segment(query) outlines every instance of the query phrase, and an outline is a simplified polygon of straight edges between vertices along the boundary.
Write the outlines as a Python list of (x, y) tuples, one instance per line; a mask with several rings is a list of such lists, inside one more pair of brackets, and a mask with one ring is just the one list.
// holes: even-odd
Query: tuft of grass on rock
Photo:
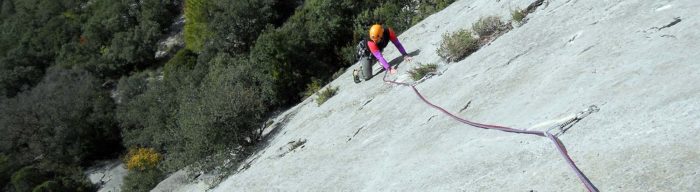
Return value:
[(414, 81), (417, 81), (421, 79), (431, 72), (435, 72), (437, 69), (437, 65), (435, 64), (423, 64), (409, 71), (408, 72), (411, 77)]
[(476, 22), (472, 25), (472, 30), (481, 38), (487, 37), (493, 35), (502, 31), (506, 31), (509, 27), (507, 24), (502, 21), (500, 17), (496, 16), (486, 16), (488, 17), (483, 17), (481, 18)]
[(516, 10), (511, 10), (511, 14), (512, 20), (518, 23), (521, 23), (525, 17), (526, 15), (522, 9), (514, 9)]
[(317, 92), (323, 87), (323, 83), (322, 80), (314, 78), (307, 86), (306, 90), (303, 93), (303, 99), (305, 99), (309, 97)]
[(326, 102), (329, 99), (336, 94), (339, 88), (337, 87), (330, 86), (327, 88), (322, 90), (318, 93), (318, 97), (316, 100), (316, 101), (318, 105), (319, 106)]
[(478, 39), (472, 35), (472, 31), (467, 29), (463, 29), (450, 34), (446, 33), (442, 35), (443, 40), (440, 46), (437, 50), (438, 55), (442, 58), (449, 62), (455, 62), (461, 60), (479, 49)]

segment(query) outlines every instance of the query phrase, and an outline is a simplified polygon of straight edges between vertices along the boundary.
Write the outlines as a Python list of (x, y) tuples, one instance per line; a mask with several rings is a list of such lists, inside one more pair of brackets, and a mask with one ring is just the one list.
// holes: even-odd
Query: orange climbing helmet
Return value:
[(384, 28), (379, 24), (375, 24), (370, 28), (369, 32), (369, 36), (371, 40), (375, 42), (379, 42), (382, 38), (384, 32)]

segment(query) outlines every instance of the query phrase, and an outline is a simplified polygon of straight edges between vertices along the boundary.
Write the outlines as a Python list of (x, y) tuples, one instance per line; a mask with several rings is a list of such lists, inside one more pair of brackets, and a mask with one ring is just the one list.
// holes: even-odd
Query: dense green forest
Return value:
[[(260, 138), (257, 131), (271, 112), (285, 108), (299, 102), (308, 84), (314, 81), (329, 82), (334, 73), (354, 63), (355, 44), (366, 35), (367, 27), (374, 23), (385, 23), (400, 32), (450, 4), (452, 0), (186, 0), (0, 0), (0, 190), (7, 191), (92, 191), (96, 188), (88, 182), (83, 172), (85, 168), (101, 160), (119, 158), (138, 165), (131, 166), (123, 187), (124, 191), (144, 191), (150, 189), (168, 173), (189, 166), (198, 170), (211, 170), (227, 159), (237, 161), (245, 157)], [(182, 13), (185, 17), (184, 36), (185, 49), (173, 50), (170, 57), (156, 58), (157, 44), (170, 31), (170, 26)], [(142, 156), (151, 163), (141, 163)]]

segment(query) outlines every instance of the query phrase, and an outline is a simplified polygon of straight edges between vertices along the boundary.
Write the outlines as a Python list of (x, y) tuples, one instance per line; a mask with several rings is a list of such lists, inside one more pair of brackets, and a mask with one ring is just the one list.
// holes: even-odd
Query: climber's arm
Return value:
[(371, 41), (368, 41), (368, 46), (371, 52), (377, 60), (381, 63), (384, 68), (384, 69), (388, 71), (390, 69), (390, 65), (389, 64), (384, 58), (381, 52), (375, 43)]
[(397, 48), (402, 55), (407, 55), (407, 54), (404, 47), (403, 47), (401, 43), (398, 39), (393, 29), (389, 28), (389, 36), (391, 41)]

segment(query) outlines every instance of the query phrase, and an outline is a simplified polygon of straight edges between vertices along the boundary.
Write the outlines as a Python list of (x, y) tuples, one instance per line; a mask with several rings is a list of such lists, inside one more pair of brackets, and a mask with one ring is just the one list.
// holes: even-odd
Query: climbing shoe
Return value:
[(360, 70), (356, 69), (354, 69), (352, 75), (353, 75), (353, 79), (355, 83), (359, 83), (361, 82), (360, 77)]

